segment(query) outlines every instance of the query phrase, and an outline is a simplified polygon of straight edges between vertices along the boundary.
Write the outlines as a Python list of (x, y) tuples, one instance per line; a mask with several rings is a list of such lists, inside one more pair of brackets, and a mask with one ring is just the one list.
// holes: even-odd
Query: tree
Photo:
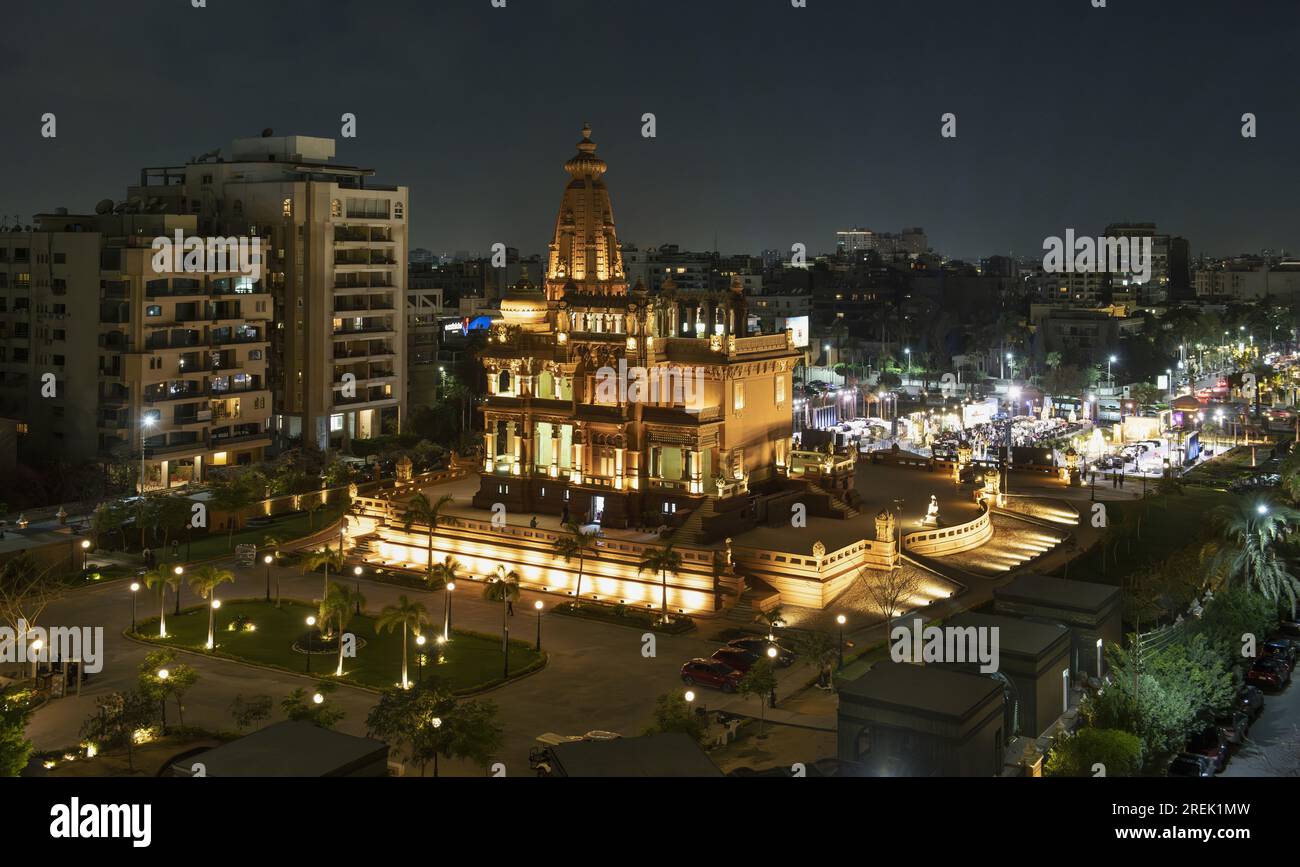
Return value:
[[(106, 537), (116, 533), (121, 534), (126, 518), (125, 508), (118, 500), (100, 504), (91, 515), (91, 530), (96, 548), (106, 547)], [(122, 542), (125, 547), (125, 538), (123, 534)]]
[(771, 662), (766, 658), (759, 658), (750, 668), (738, 684), (738, 690), (742, 696), (747, 697), (757, 695), (760, 700), (760, 720), (759, 735), (763, 734), (767, 701), (768, 696), (774, 694), (777, 683), (775, 672)]
[(1292, 574), (1286, 560), (1278, 556), (1276, 547), (1284, 538), (1290, 526), (1300, 521), (1300, 512), (1287, 506), (1250, 501), (1243, 498), (1231, 506), (1221, 506), (1211, 513), (1212, 522), (1224, 543), (1218, 561), (1226, 567), (1229, 579), (1275, 603), (1295, 607), (1300, 590), (1300, 584)]
[[(444, 588), (454, 584), (460, 577), (461, 565), (454, 557), (447, 555), (442, 563), (436, 564), (430, 585), (432, 590), (437, 583)], [(449, 597), (444, 597), (444, 621), (443, 636), (444, 640), (450, 640), (450, 630)]]
[(579, 563), (576, 587), (574, 597), (575, 603), (581, 601), (581, 587), (586, 556), (598, 557), (599, 529), (584, 531), (579, 523), (571, 522), (565, 525), (572, 535), (560, 537), (556, 543), (556, 554), (569, 563), (576, 557)]
[(24, 552), (0, 564), (0, 618), (13, 629), (15, 634), (22, 634), (24, 624), (29, 628), (35, 625), (46, 607), (65, 592), (65, 587), (50, 567), (43, 567), (29, 554)]
[(520, 577), (517, 571), (512, 569), (508, 570), (505, 565), (499, 565), (494, 575), (488, 577), (484, 590), (484, 598), (490, 601), (498, 601), (502, 603), (503, 620), (502, 643), (503, 653), (508, 655), (508, 622), (507, 617), (512, 603), (518, 599), (520, 594)]
[(160, 649), (149, 653), (138, 669), (139, 691), (155, 702), (162, 712), (161, 724), (164, 732), (166, 727), (165, 716), (165, 702), (170, 697), (175, 699), (180, 726), (184, 726), (183, 709), (183, 696), (199, 679), (199, 672), (190, 665), (178, 662), (175, 652), (169, 649)]
[(455, 701), (435, 682), (417, 684), (409, 689), (404, 675), (401, 688), (386, 690), (367, 716), (366, 725), (367, 736), (387, 742), (398, 758), (418, 763), (423, 777), (428, 760), (436, 761), (436, 751), (431, 732), (443, 724), (442, 717), (451, 712)]
[(1125, 731), (1087, 727), (1082, 729), (1075, 735), (1058, 740), (1049, 753), (1044, 765), (1044, 776), (1092, 777), (1099, 776), (1094, 766), (1101, 765), (1101, 775), (1108, 777), (1138, 776), (1142, 766), (1142, 742), (1137, 736)]
[(429, 745), (435, 760), (435, 777), (438, 772), (437, 757), (469, 759), (480, 766), (486, 766), (493, 756), (502, 748), (504, 729), (496, 722), (497, 706), (491, 701), (471, 700), (458, 701), (452, 712), (441, 717), (441, 725), (435, 726), (429, 734)]
[(421, 625), (431, 622), (424, 604), (410, 601), (405, 595), (401, 595), (395, 605), (386, 606), (381, 612), (375, 626), (377, 631), (394, 631), (399, 625), (402, 630), (402, 662), (401, 689), (406, 690), (410, 685), (408, 674), (408, 631), (414, 631), (418, 636)]
[(228, 517), (228, 550), (233, 544), (233, 532), (240, 522), (241, 512), (255, 501), (255, 496), (243, 478), (236, 478), (221, 482), (212, 488), (209, 505), (212, 510), (226, 513)]
[[(314, 692), (310, 697), (304, 688), (297, 688), (281, 701), (280, 708), (290, 721), (306, 721), (323, 728), (332, 729), (346, 716), (345, 712), (328, 701), (329, 697), (336, 689), (336, 683), (329, 681), (318, 681)], [(321, 698), (320, 703), (314, 700), (318, 694)]]
[[(341, 573), (345, 562), (343, 555), (326, 547), (319, 550), (309, 553), (303, 557), (303, 573), (323, 568), (324, 574), (321, 601), (322, 607), (329, 591), (329, 573), (331, 568), (335, 569), (336, 573)], [(322, 632), (325, 626), (325, 620), (322, 608)]]
[(229, 709), (237, 728), (241, 732), (246, 728), (259, 724), (270, 717), (272, 705), (272, 697), (265, 695), (260, 695), (245, 699), (243, 695), (239, 693), (232, 702)]
[(408, 502), (401, 518), (405, 530), (410, 531), (414, 523), (424, 524), (428, 526), (427, 546), (426, 573), (432, 572), (433, 566), (433, 539), (442, 510), (454, 498), (450, 495), (443, 495), (433, 502), (422, 492), (413, 496)]
[(200, 567), (190, 574), (188, 582), (191, 590), (202, 599), (207, 600), (209, 616), (208, 621), (207, 649), (212, 650), (215, 645), (214, 637), (215, 595), (217, 588), (224, 583), (234, 582), (235, 576), (231, 571), (222, 569), (209, 565)]
[(29, 689), (10, 686), (0, 691), (0, 777), (17, 777), (27, 765), (34, 747), (31, 741), (25, 737), (26, 726), (33, 710), (32, 701), (35, 694)]
[(365, 606), (365, 598), (359, 590), (340, 583), (336, 582), (330, 585), (320, 607), (320, 616), (322, 624), (331, 623), (336, 630), (336, 638), (338, 649), (336, 676), (342, 676), (345, 644), (344, 632), (355, 612)]
[(153, 719), (157, 705), (151, 698), (137, 691), (127, 693), (115, 692), (97, 699), (97, 712), (83, 723), (79, 739), (95, 744), (97, 751), (125, 746), (129, 768), (134, 770), (133, 759), (136, 732), (149, 726)]
[(638, 565), (638, 573), (642, 571), (658, 572), (661, 577), (661, 618), (663, 623), (667, 624), (670, 620), (667, 605), (667, 574), (675, 574), (680, 570), (682, 562), (681, 555), (674, 550), (671, 542), (662, 548), (649, 547), (643, 552), (643, 556)]
[(160, 498), (157, 504), (155, 516), (156, 525), (163, 531), (163, 544), (165, 549), (174, 533), (178, 533), (188, 527), (191, 519), (191, 504), (189, 500), (179, 497), (168, 496)]
[(819, 686), (830, 687), (834, 669), (838, 661), (840, 650), (838, 640), (831, 635), (820, 631), (808, 632), (795, 642), (794, 650), (805, 659), (817, 666), (819, 673), (818, 682)]
[(181, 582), (181, 575), (175, 573), (174, 568), (170, 566), (160, 566), (146, 572), (143, 577), (145, 586), (150, 589), (155, 589), (159, 596), (160, 605), (159, 638), (165, 638), (167, 634), (165, 627), (166, 591), (170, 586), (174, 592), (179, 593)]
[(654, 714), (654, 722), (646, 730), (646, 734), (674, 732), (681, 732), (689, 735), (698, 743), (703, 743), (706, 735), (706, 727), (679, 690), (657, 696)]
[(892, 633), (892, 622), (894, 617), (902, 615), (908, 602), (922, 590), (922, 581), (920, 572), (900, 564), (884, 572), (870, 572), (865, 569), (859, 570), (859, 578), (863, 583), (868, 599), (886, 618), (886, 634)]

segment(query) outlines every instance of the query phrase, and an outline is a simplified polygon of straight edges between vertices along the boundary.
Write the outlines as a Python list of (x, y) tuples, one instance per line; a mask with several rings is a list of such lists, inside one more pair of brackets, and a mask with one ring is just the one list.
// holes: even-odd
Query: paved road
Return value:
[[(527, 753), (536, 735), (549, 731), (573, 735), (599, 728), (637, 735), (649, 724), (656, 696), (681, 687), (677, 670), (686, 658), (710, 654), (717, 644), (693, 634), (685, 636), (656, 635), (656, 656), (643, 656), (641, 630), (556, 615), (543, 616), (543, 645), (550, 663), (540, 672), (494, 690), (486, 696), (498, 704), (506, 739), (500, 759), (510, 774), (528, 774)], [(130, 590), (124, 582), (73, 592), (47, 609), (41, 625), (103, 626), (105, 630), (104, 670), (84, 687), (83, 696), (54, 700), (36, 713), (27, 733), (39, 748), (59, 748), (77, 743), (80, 724), (94, 712), (96, 697), (135, 685), (138, 665), (150, 649), (122, 637), (131, 620)], [(187, 661), (199, 668), (202, 679), (186, 698), (186, 722), (213, 729), (233, 730), (228, 708), (233, 696), (267, 694), (277, 702), (294, 689), (312, 683), (303, 677), (245, 666), (235, 662), (191, 655)], [(453, 605), (454, 627), (492, 633), (500, 632), (500, 605), (480, 599), (481, 584), (461, 583)], [(394, 601), (402, 594), (421, 599), (440, 623), (442, 595), (361, 580), (371, 613)], [(339, 730), (362, 735), (366, 714), (378, 698), (373, 692), (341, 686), (333, 698), (348, 712)], [(302, 576), (294, 569), (277, 569), (283, 597), (309, 600), (320, 596), (321, 575)], [(221, 598), (261, 597), (265, 584), (263, 569), (236, 570), (236, 583), (220, 588)], [(511, 625), (516, 638), (531, 638), (536, 633), (532, 602), (539, 597), (550, 607), (558, 598), (525, 591)], [(779, 673), (783, 688), (812, 679), (812, 668), (800, 664)], [(468, 764), (444, 763), (442, 773), (480, 774), (484, 771)], [(722, 696), (701, 688), (700, 700), (712, 708), (722, 704)], [(141, 595), (140, 619), (156, 614), (156, 604), (145, 603), (151, 596)], [(194, 605), (198, 599), (186, 588), (182, 590), (182, 606)]]
[(1236, 749), (1220, 776), (1233, 777), (1300, 775), (1300, 710), (1300, 684), (1293, 682), (1278, 694), (1266, 694), (1264, 711), (1249, 732), (1247, 742)]

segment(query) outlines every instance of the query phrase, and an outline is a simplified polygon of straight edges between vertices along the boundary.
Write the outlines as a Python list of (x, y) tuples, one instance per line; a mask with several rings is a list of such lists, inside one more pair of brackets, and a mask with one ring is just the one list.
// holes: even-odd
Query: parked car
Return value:
[(1167, 772), (1167, 776), (1174, 777), (1213, 777), (1215, 773), (1214, 761), (1204, 756), (1184, 753), (1176, 757), (1171, 763)]
[(743, 675), (721, 661), (701, 658), (695, 658), (684, 664), (681, 669), (681, 680), (688, 686), (700, 685), (718, 688), (725, 692), (735, 692)]
[(1268, 640), (1260, 647), (1260, 656), (1279, 656), (1284, 659), (1294, 672), (1297, 658), (1297, 651), (1295, 643), (1285, 638), (1276, 637)]
[(1190, 739), (1186, 749), (1187, 753), (1203, 756), (1211, 759), (1214, 763), (1215, 772), (1221, 771), (1226, 764), (1229, 752), (1228, 744), (1216, 726), (1208, 726)]
[(1259, 688), (1252, 686), (1243, 686), (1238, 693), (1236, 704), (1236, 708), (1246, 713), (1252, 722), (1258, 719), (1264, 708), (1264, 694)]
[(1226, 742), (1235, 745), (1243, 743), (1249, 730), (1251, 719), (1250, 715), (1243, 710), (1233, 710), (1218, 717), (1215, 721), (1216, 726)]
[(1261, 657), (1255, 662), (1247, 673), (1246, 678), (1248, 684), (1264, 688), (1279, 690), (1290, 681), (1290, 668), (1282, 659), (1270, 657)]
[(775, 659), (776, 664), (782, 667), (792, 665), (796, 658), (796, 654), (776, 642), (759, 637), (733, 639), (727, 643), (728, 647), (738, 648), (759, 655), (766, 656), (769, 647), (776, 647), (777, 655)]
[(759, 655), (744, 649), (732, 647), (722, 647), (713, 653), (711, 659), (722, 663), (739, 672), (743, 675), (760, 659)]

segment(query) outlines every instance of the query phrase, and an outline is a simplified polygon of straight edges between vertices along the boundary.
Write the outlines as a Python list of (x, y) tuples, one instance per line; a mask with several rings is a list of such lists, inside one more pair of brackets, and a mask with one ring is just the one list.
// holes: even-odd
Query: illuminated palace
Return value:
[(746, 302), (739, 283), (719, 292), (680, 291), (669, 278), (653, 295), (641, 283), (628, 287), (608, 190), (603, 179), (607, 167), (585, 127), (577, 152), (564, 166), (570, 177), (557, 216), (543, 287), (520, 282), (501, 301), (502, 318), (482, 356), (488, 382), (480, 484), (473, 505), (487, 509), (500, 502), (511, 512), (552, 514), (618, 527), (656, 524), (680, 511), (694, 511), (696, 536), (708, 529), (698, 524), (715, 513), (742, 512), (750, 487), (782, 476), (791, 455), (793, 367), (800, 356), (788, 332), (747, 337)]

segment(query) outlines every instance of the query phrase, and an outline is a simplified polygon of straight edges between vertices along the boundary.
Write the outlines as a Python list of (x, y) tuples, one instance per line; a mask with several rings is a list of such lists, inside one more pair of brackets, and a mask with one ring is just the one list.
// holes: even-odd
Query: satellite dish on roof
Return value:
[(95, 213), (101, 215), (109, 214), (113, 211), (114, 205), (114, 201), (111, 199), (101, 199), (95, 207)]

